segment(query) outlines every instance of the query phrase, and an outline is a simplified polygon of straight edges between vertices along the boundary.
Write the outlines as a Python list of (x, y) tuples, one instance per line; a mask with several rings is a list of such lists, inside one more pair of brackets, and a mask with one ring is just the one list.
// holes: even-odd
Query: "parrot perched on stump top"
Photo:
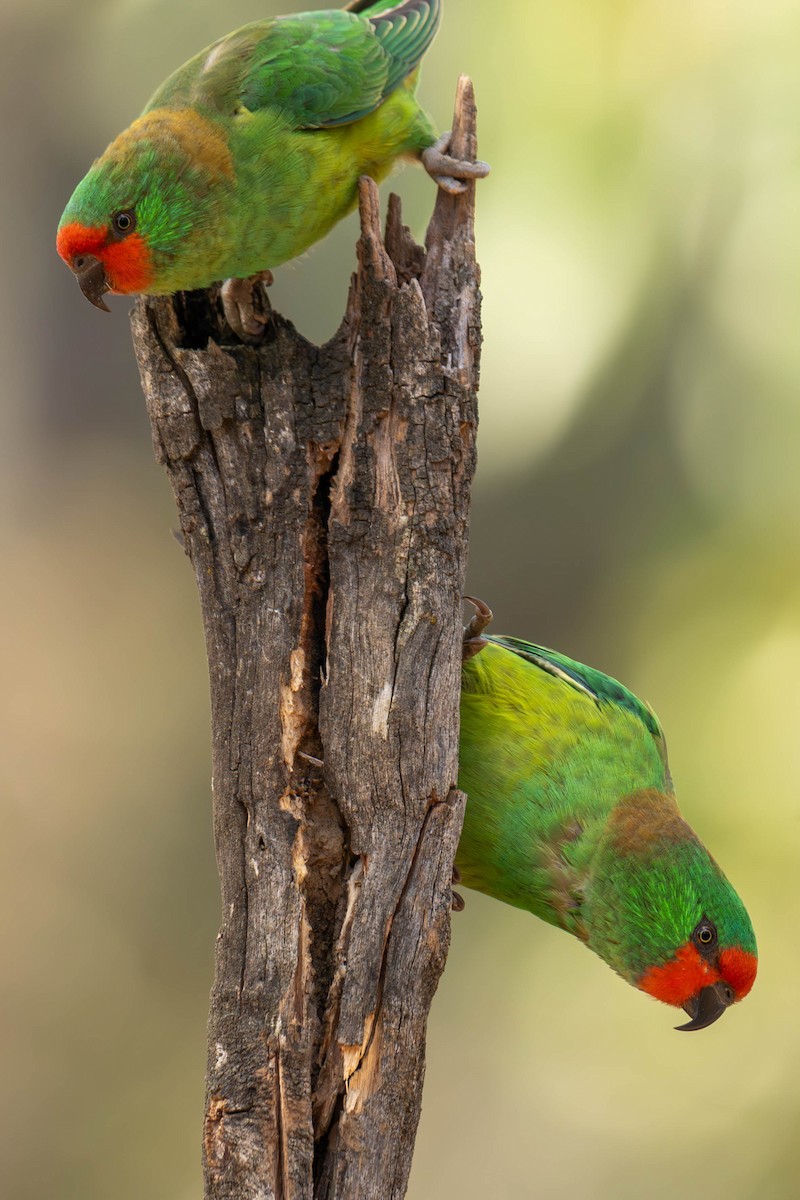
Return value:
[(310, 12), (253, 22), (221, 39), (184, 64), (158, 89), (139, 118), (112, 142), (74, 191), (58, 228), (57, 247), (89, 301), (103, 309), (106, 292), (162, 294), (205, 287), (225, 279), (222, 295), (227, 320), (241, 337), (257, 337), (266, 321), (253, 307), (253, 285), (271, 282), (271, 269), (305, 252), (355, 206), (360, 175), (382, 180), (399, 157), (418, 158), (441, 187), (455, 193), (489, 172), (486, 163), (461, 161), (447, 154), (449, 133), (439, 137), (415, 97), (419, 65), (434, 37), (441, 17), (441, 0), (355, 0), (344, 9)]
[(580, 938), (628, 982), (657, 999), (685, 1010), (691, 1020), (677, 1028), (694, 1031), (709, 1026), (752, 989), (757, 967), (757, 949), (749, 916), (736, 892), (677, 808), (661, 725), (652, 710), (617, 681), (560, 653), (511, 637), (482, 634), (492, 614), (483, 604), (467, 630), (462, 677), (459, 786), (468, 794), (465, 821), (456, 859), (457, 876), (464, 884), (530, 912)]

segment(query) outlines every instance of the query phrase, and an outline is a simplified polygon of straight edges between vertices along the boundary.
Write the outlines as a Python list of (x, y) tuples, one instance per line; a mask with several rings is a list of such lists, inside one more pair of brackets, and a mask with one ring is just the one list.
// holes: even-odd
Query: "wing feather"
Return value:
[(638, 718), (653, 737), (663, 743), (664, 737), (659, 721), (650, 707), (639, 699), (620, 682), (596, 669), (588, 667), (557, 652), (513, 637), (496, 636), (485, 634), (486, 639), (506, 648), (591, 698), (598, 706), (613, 704), (630, 712)]
[(250, 111), (276, 106), (288, 114), (298, 129), (326, 128), (351, 123), (371, 113), (416, 69), (434, 37), (440, 20), (440, 0), (407, 0), (388, 9), (383, 5), (373, 6), (380, 10), (372, 17), (369, 10), (317, 12), (272, 20), (263, 39), (253, 49), (251, 61), (241, 86), (240, 103)]

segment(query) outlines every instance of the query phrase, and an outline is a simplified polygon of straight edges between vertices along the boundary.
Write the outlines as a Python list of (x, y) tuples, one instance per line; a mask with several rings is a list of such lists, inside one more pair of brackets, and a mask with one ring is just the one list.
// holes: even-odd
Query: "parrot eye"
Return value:
[(717, 940), (717, 933), (714, 925), (708, 920), (704, 918), (696, 928), (692, 936), (694, 941), (702, 950), (707, 951), (715, 945)]
[(114, 214), (112, 218), (112, 225), (115, 232), (120, 235), (124, 236), (132, 232), (135, 227), (136, 222), (135, 213), (131, 210), (124, 210)]

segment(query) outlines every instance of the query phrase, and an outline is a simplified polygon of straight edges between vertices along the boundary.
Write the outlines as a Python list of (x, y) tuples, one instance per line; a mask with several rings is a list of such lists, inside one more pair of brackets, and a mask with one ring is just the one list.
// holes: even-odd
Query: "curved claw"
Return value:
[(470, 181), (488, 176), (490, 169), (489, 164), (480, 160), (473, 162), (453, 157), (447, 153), (450, 145), (451, 132), (447, 131), (439, 137), (435, 143), (422, 152), (421, 159), (423, 166), (440, 188), (453, 195), (462, 194)]
[(269, 301), (264, 288), (272, 285), (273, 276), (271, 271), (265, 270), (247, 278), (230, 278), (225, 281), (221, 290), (221, 298), (225, 317), (232, 330), (241, 340), (247, 342), (261, 339), (270, 320), (271, 312)]
[(481, 636), (493, 619), (492, 610), (482, 600), (466, 595), (462, 598), (473, 605), (476, 611), (464, 629), (462, 641), (462, 661), (466, 662), (486, 646), (487, 641)]

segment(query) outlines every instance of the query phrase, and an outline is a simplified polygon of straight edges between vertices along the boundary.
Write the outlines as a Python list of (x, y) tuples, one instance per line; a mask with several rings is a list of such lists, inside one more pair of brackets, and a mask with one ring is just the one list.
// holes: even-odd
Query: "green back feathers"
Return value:
[(374, 111), (418, 66), (436, 34), (441, 14), (439, 0), (408, 0), (404, 3), (382, 3), (345, 10), (326, 10), (264, 20), (242, 27), (199, 54), (167, 80), (149, 102), (146, 111), (165, 106), (193, 105), (228, 118), (243, 110), (252, 113), (269, 109), (281, 112), (294, 129), (322, 129), (352, 123)]
[(655, 738), (663, 742), (663, 733), (657, 718), (649, 706), (640, 701), (630, 690), (613, 678), (596, 669), (584, 665), (558, 652), (512, 637), (485, 635), (486, 639), (507, 648), (541, 669), (554, 675), (587, 694), (599, 705), (606, 703), (618, 705), (635, 715)]
[[(593, 743), (593, 754), (602, 753), (602, 743), (609, 749), (621, 740), (631, 748), (632, 756), (628, 759), (627, 776), (639, 769), (642, 773), (637, 787), (671, 786), (664, 735), (655, 713), (620, 682), (598, 670), (584, 665), (556, 651), (513, 637), (484, 635), (489, 646), (465, 666), (463, 687), (466, 694), (485, 689), (491, 697), (490, 703), (506, 707), (510, 711), (521, 708), (538, 725), (538, 736), (552, 747), (566, 739), (579, 745), (588, 735)], [(497, 654), (493, 646), (512, 653)], [(623, 770), (619, 783), (626, 777)]]
[(618, 682), (547, 649), (514, 639), (489, 637), (485, 648), (465, 664), (462, 674), (460, 784), (469, 796), (458, 862), (466, 883), (580, 934), (581, 891), (591, 858), (610, 812), (621, 797), (639, 789), (670, 789), (663, 738), (655, 716)]

